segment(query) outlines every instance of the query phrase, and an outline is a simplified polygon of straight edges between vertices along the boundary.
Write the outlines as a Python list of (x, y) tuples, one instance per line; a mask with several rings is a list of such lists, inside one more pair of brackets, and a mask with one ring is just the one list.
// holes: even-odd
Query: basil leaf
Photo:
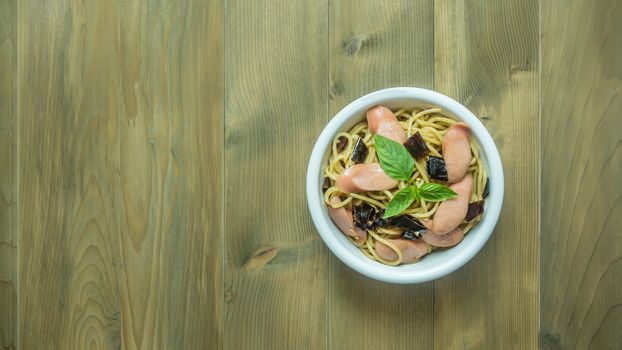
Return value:
[(458, 195), (448, 187), (437, 183), (425, 183), (418, 187), (418, 194), (421, 199), (431, 202), (438, 202), (454, 198)]
[(414, 168), (414, 160), (403, 145), (380, 135), (374, 135), (374, 143), (381, 167), (387, 175), (397, 180), (407, 181), (410, 177)]
[(417, 190), (415, 187), (406, 187), (398, 192), (389, 203), (387, 207), (384, 212), (383, 219), (398, 215), (409, 207), (413, 202), (416, 198), (416, 194)]

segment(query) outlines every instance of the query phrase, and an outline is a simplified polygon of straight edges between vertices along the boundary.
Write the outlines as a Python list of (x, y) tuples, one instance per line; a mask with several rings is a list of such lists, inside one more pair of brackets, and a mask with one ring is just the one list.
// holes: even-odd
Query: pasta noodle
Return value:
[[(332, 143), (331, 152), (327, 164), (324, 169), (324, 176), (330, 178), (331, 186), (325, 191), (324, 200), (328, 206), (349, 208), (353, 205), (359, 206), (364, 202), (372, 206), (375, 210), (385, 209), (389, 202), (397, 192), (407, 186), (423, 182), (437, 182), (430, 178), (427, 172), (425, 159), (416, 160), (414, 172), (408, 181), (400, 181), (397, 187), (390, 190), (365, 192), (361, 193), (344, 193), (335, 186), (336, 179), (349, 167), (353, 165), (351, 158), (357, 139), (362, 138), (369, 151), (364, 163), (378, 162), (373, 142), (373, 135), (369, 129), (366, 120), (357, 124), (348, 131), (338, 133)], [(448, 128), (458, 122), (443, 115), (441, 108), (428, 108), (393, 111), (399, 122), (409, 138), (418, 131), (430, 150), (430, 155), (440, 157), (442, 153), (441, 147), (443, 138)], [(357, 246), (365, 256), (385, 264), (394, 266), (400, 264), (402, 260), (402, 253), (389, 239), (399, 237), (404, 230), (396, 227), (379, 227), (373, 230), (368, 230), (367, 240), (361, 244)], [(479, 155), (479, 149), (476, 141), (471, 138), (470, 143), (472, 158), (468, 171), (474, 179), (471, 201), (478, 201), (483, 199), (483, 194), (487, 179), (486, 173)], [(416, 200), (402, 213), (418, 219), (432, 218), (439, 206), (439, 202), (434, 203)], [(396, 252), (398, 258), (394, 261), (388, 261), (380, 257), (375, 250), (376, 241), (382, 242)], [(479, 217), (470, 223), (463, 222), (459, 226), (466, 235), (479, 219)], [(340, 137), (346, 137), (346, 145), (339, 151), (337, 144)], [(341, 202), (337, 205), (332, 205), (329, 200), (337, 195)], [(348, 238), (355, 244), (354, 239)], [(431, 249), (442, 249), (433, 247)]]

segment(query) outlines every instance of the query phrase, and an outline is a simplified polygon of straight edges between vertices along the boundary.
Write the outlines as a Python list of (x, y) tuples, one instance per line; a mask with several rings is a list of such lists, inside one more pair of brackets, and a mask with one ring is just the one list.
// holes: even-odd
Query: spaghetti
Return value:
[[(360, 137), (367, 147), (369, 151), (363, 163), (379, 162), (373, 141), (373, 134), (369, 128), (366, 120), (357, 124), (348, 131), (338, 133), (332, 142), (330, 155), (327, 164), (324, 169), (324, 176), (330, 179), (330, 185), (324, 195), (324, 200), (327, 205), (336, 208), (344, 207), (350, 209), (365, 203), (371, 206), (376, 210), (384, 210), (395, 194), (406, 187), (423, 182), (436, 182), (427, 172), (425, 159), (415, 160), (415, 168), (411, 177), (406, 181), (399, 181), (398, 185), (390, 190), (378, 191), (370, 191), (359, 193), (344, 193), (335, 184), (338, 177), (349, 167), (354, 165), (351, 159), (355, 144)], [(419, 132), (430, 151), (431, 156), (441, 157), (443, 137), (449, 128), (458, 122), (443, 115), (440, 108), (415, 109), (393, 111), (402, 128), (409, 137)], [(404, 229), (390, 226), (367, 230), (367, 240), (358, 245), (353, 238), (348, 237), (361, 251), (366, 257), (388, 265), (399, 265), (402, 261), (402, 252), (389, 239), (399, 238), (403, 233)], [(473, 188), (470, 201), (479, 201), (483, 199), (487, 176), (479, 155), (479, 149), (472, 137), (469, 142), (472, 156), (467, 173), (472, 175), (473, 181)], [(416, 219), (428, 219), (433, 217), (441, 202), (430, 203), (423, 200), (415, 200), (402, 214), (408, 215)], [(376, 253), (375, 242), (381, 242), (394, 250), (397, 255), (397, 259), (392, 261), (385, 260)], [(459, 227), (465, 235), (479, 221), (479, 217), (470, 222), (462, 222)], [(340, 202), (331, 204), (331, 199), (337, 195)], [(440, 249), (431, 246), (429, 250)], [(341, 147), (337, 146), (341, 137)], [(343, 137), (347, 141), (343, 146)]]

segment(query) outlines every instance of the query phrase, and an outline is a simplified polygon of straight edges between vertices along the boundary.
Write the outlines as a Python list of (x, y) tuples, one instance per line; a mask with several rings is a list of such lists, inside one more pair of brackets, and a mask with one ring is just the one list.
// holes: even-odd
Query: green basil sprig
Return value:
[(374, 135), (374, 143), (381, 167), (387, 175), (397, 180), (407, 181), (410, 177), (414, 168), (414, 161), (411, 155), (403, 145), (380, 135)]
[[(401, 144), (380, 135), (374, 135), (374, 143), (381, 167), (386, 174), (394, 179), (404, 181), (408, 181), (413, 173), (414, 167), (414, 160), (406, 148)], [(398, 215), (408, 208), (415, 200), (423, 200), (431, 202), (438, 202), (453, 198), (458, 195), (448, 187), (437, 183), (424, 183), (419, 185), (413, 185), (400, 190), (389, 203), (384, 213), (383, 218), (389, 218)]]
[(441, 184), (435, 183), (422, 183), (418, 188), (418, 194), (419, 198), (429, 202), (438, 202), (453, 198), (457, 196), (457, 195), (453, 190), (448, 187)]
[(395, 216), (399, 214), (405, 210), (413, 203), (417, 196), (416, 191), (417, 188), (413, 186), (409, 186), (399, 191), (391, 200), (386, 208), (383, 217), (384, 219)]
[(383, 218), (389, 218), (398, 215), (408, 208), (415, 200), (423, 200), (431, 202), (438, 202), (454, 198), (458, 195), (448, 187), (437, 183), (424, 183), (418, 186), (413, 185), (400, 190), (389, 203), (384, 213)]

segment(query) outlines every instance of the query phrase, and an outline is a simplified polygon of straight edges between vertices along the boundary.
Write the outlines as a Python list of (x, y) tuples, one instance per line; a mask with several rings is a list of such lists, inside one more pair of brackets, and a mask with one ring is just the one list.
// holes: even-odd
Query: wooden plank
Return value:
[(18, 348), (17, 305), (17, 164), (16, 129), (17, 119), (16, 107), (17, 87), (16, 72), (17, 64), (16, 57), (17, 53), (16, 48), (17, 30), (16, 26), (17, 10), (17, 1), (10, 0), (0, 2), (0, 311), (0, 348), (5, 349), (14, 349)]
[(65, 2), (24, 4), (19, 21), (20, 38), (19, 47), (21, 87), (20, 151), (21, 156), (20, 216), (30, 218), (21, 221), (20, 262), (20, 323), (23, 348), (198, 348), (206, 345), (221, 346), (222, 264), (220, 250), (222, 230), (223, 88), (222, 1), (196, 1), (175, 4), (98, 2), (93, 5)]
[(19, 104), (18, 148), (20, 156), (19, 173), (20, 220), (19, 265), (19, 297), (20, 343), (23, 349), (55, 348), (60, 349), (116, 348), (121, 334), (116, 282), (115, 257), (118, 246), (118, 222), (116, 218), (115, 191), (119, 184), (118, 169), (119, 142), (117, 116), (117, 106), (122, 103), (116, 87), (119, 77), (117, 69), (121, 64), (117, 50), (117, 14), (110, 2), (99, 2), (89, 7), (67, 1), (44, 2), (24, 1), (20, 3), (18, 22)]
[(619, 0), (604, 1), (542, 1), (542, 146), (541, 157), (543, 166), (541, 199), (543, 203), (541, 229), (541, 349), (622, 349), (622, 292), (622, 132), (622, 27), (620, 23), (622, 4)]
[(500, 151), (505, 173), (505, 198), (503, 210), (497, 227), (490, 240), (479, 254), (463, 268), (435, 283), (435, 347), (439, 349), (532, 349), (537, 347), (538, 311), (538, 233), (539, 197), (538, 193), (539, 155), (538, 27), (539, 7), (537, 0), (521, 1), (467, 1), (435, 0), (435, 83), (436, 89), (462, 102), (482, 120), (492, 135)]
[(317, 134), (327, 120), (327, 1), (228, 1), (226, 6), (225, 43), (225, 166), (226, 209), (225, 218), (225, 294), (224, 348), (232, 349), (321, 349), (326, 347), (326, 250), (315, 231), (308, 212), (305, 194), (305, 176), (308, 158)]
[(119, 26), (120, 41), (118, 55), (124, 59), (119, 65), (121, 106), (119, 111), (120, 145), (120, 190), (118, 194), (120, 225), (120, 247), (119, 284), (124, 348), (131, 349), (193, 349), (222, 346), (220, 321), (222, 301), (222, 257), (221, 253), (224, 91), (223, 66), (223, 1), (192, 0), (177, 2), (122, 2), (118, 10), (121, 15)]
[[(390, 6), (380, 6), (376, 1), (340, 0), (330, 2), (330, 116), (357, 97), (378, 89), (396, 86), (413, 86), (433, 88), (433, 48), (433, 1), (425, 0), (409, 1), (393, 1)], [(392, 349), (414, 348), (421, 349), (433, 348), (433, 283), (411, 286), (390, 285), (365, 278), (344, 265), (331, 255), (328, 296), (328, 342), (331, 349), (361, 349), (365, 348)]]

